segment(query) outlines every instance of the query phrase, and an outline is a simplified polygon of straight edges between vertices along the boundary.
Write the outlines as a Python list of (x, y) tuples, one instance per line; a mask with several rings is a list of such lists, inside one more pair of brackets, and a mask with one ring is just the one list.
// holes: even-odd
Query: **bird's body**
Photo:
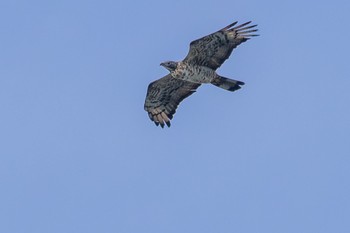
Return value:
[(253, 28), (257, 25), (247, 26), (250, 22), (234, 27), (237, 23), (237, 21), (216, 32), (194, 41), (190, 45), (190, 51), (183, 61), (178, 62), (172, 61), (161, 63), (170, 73), (164, 77), (151, 83), (148, 88), (144, 109), (148, 112), (150, 118), (157, 125), (164, 127), (164, 125), (170, 126), (170, 122), (177, 107), (181, 101), (193, 93), (201, 84), (210, 83), (226, 90), (233, 91), (240, 89), (243, 82), (223, 77), (216, 73), (216, 69), (220, 67), (229, 56), (234, 48), (256, 35), (250, 33), (258, 31)]
[(214, 70), (204, 66), (195, 65), (189, 64), (186, 62), (179, 62), (176, 69), (170, 73), (172, 77), (178, 79), (200, 84), (205, 83), (210, 83), (217, 76), (215, 71)]

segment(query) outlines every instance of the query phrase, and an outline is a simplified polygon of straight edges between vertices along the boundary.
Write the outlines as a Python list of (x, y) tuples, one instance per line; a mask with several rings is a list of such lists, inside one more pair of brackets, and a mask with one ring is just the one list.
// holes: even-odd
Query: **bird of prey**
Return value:
[(210, 83), (216, 86), (232, 92), (241, 88), (244, 82), (223, 77), (217, 74), (216, 71), (230, 55), (233, 49), (239, 45), (252, 37), (257, 36), (256, 31), (256, 25), (250, 25), (251, 21), (236, 26), (237, 22), (231, 24), (218, 31), (191, 42), (189, 51), (184, 60), (178, 62), (172, 61), (163, 62), (160, 65), (166, 68), (171, 73), (149, 84), (145, 101), (144, 108), (148, 113), (149, 117), (157, 126), (159, 125), (163, 128), (165, 124), (170, 128), (170, 121), (173, 117), (180, 102), (195, 92), (200, 85), (206, 83)]

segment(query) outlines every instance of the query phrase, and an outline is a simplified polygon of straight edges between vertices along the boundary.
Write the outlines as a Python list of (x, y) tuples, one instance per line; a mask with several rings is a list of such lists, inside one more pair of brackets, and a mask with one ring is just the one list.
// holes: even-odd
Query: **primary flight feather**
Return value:
[(251, 21), (235, 26), (237, 22), (231, 24), (216, 32), (191, 42), (189, 51), (184, 60), (179, 62), (169, 61), (160, 64), (171, 72), (162, 78), (150, 83), (148, 87), (144, 108), (148, 113), (149, 117), (157, 126), (159, 125), (163, 128), (165, 124), (170, 128), (170, 121), (175, 113), (178, 106), (182, 100), (194, 93), (199, 86), (204, 83), (210, 83), (221, 88), (232, 91), (240, 89), (244, 82), (223, 77), (216, 73), (216, 69), (220, 67), (231, 54), (233, 49), (257, 34), (253, 34), (258, 30), (254, 28), (258, 25), (250, 25)]

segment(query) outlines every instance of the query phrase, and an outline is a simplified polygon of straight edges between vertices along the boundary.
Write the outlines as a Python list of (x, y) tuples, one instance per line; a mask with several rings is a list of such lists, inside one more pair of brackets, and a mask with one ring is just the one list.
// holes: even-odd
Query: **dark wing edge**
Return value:
[(254, 33), (259, 30), (254, 28), (258, 25), (249, 25), (251, 21), (235, 26), (238, 22), (237, 21), (229, 25), (216, 32), (193, 41), (190, 44), (190, 49), (184, 61), (186, 61), (192, 64), (202, 65), (206, 66), (215, 70), (221, 66), (224, 62), (231, 54), (233, 49), (237, 47), (237, 46), (253, 37), (257, 36), (259, 35)]
[(149, 84), (145, 101), (144, 108), (148, 113), (149, 117), (157, 126), (159, 125), (163, 128), (165, 123), (169, 128), (171, 124), (170, 121), (175, 113), (178, 106), (182, 100), (194, 93), (200, 84), (193, 83), (186, 81), (173, 78), (169, 73), (168, 75), (164, 77)]

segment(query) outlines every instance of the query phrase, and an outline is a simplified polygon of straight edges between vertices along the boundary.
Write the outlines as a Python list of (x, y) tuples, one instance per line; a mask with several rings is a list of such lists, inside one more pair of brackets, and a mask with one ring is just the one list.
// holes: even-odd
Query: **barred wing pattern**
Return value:
[(163, 128), (165, 124), (170, 128), (170, 121), (175, 113), (178, 106), (182, 100), (194, 93), (200, 84), (193, 83), (186, 81), (174, 78), (169, 74), (162, 78), (151, 83), (148, 87), (144, 108), (148, 113), (149, 117), (157, 126), (159, 125)]
[(251, 38), (249, 37), (258, 36), (255, 34), (251, 34), (258, 30), (253, 28), (258, 25), (249, 25), (251, 21), (245, 23), (238, 26), (234, 27), (238, 22), (235, 22), (220, 30), (216, 32), (191, 42), (189, 52), (184, 61), (195, 65), (206, 66), (214, 70), (218, 68), (223, 64), (226, 59), (228, 59), (233, 49), (242, 43)]

